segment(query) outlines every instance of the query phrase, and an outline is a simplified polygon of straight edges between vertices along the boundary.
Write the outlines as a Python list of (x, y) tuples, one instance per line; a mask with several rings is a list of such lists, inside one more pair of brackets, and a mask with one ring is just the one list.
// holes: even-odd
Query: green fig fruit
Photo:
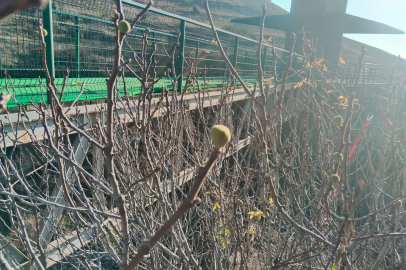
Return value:
[(333, 154), (333, 160), (336, 162), (341, 162), (343, 159), (343, 155), (340, 153), (337, 152)]
[(396, 208), (400, 208), (402, 205), (402, 200), (399, 198), (395, 200), (394, 203), (394, 204)]
[(338, 127), (340, 127), (342, 125), (343, 119), (341, 115), (337, 115), (333, 120), (333, 124)]
[(44, 37), (48, 35), (48, 33), (46, 29), (42, 29), (42, 33)]
[(146, 28), (145, 31), (146, 34), (149, 34), (150, 33), (150, 29), (148, 28)]
[(118, 29), (123, 33), (126, 34), (131, 30), (131, 26), (127, 21), (123, 20), (121, 21), (120, 21), (118, 25)]
[(331, 183), (335, 184), (339, 182), (340, 181), (340, 177), (336, 174), (332, 174), (334, 175), (331, 175), (330, 180)]
[(230, 129), (227, 127), (223, 125), (216, 125), (212, 127), (211, 132), (211, 137), (214, 145), (219, 149), (227, 144), (231, 140), (231, 136)]
[(237, 201), (236, 199), (236, 203), (238, 206), (242, 206), (243, 205), (243, 201), (239, 199)]

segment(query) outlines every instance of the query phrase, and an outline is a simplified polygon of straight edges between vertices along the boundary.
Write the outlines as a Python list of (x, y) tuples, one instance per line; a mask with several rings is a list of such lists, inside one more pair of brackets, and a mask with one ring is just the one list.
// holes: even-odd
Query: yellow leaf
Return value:
[(297, 83), (294, 87), (294, 89), (301, 87), (307, 80), (307, 78), (304, 79)]
[(297, 83), (294, 87), (294, 89), (301, 87), (303, 84), (304, 83), (301, 82)]
[(300, 62), (304, 61), (303, 60), (303, 58), (301, 57), (297, 57), (297, 60)]
[(250, 215), (250, 219), (254, 218), (252, 217), (257, 217), (259, 221), (261, 218), (261, 217), (265, 217), (264, 213), (263, 212), (259, 210), (260, 211), (252, 211), (248, 213)]
[(219, 203), (215, 203), (214, 208), (213, 206), (213, 211), (217, 209), (218, 207), (220, 210), (220, 206)]
[(212, 194), (210, 193), (212, 192), (208, 191), (204, 194), (207, 195)]
[(326, 72), (328, 71), (328, 69), (326, 65), (323, 66), (323, 71)]
[(317, 58), (319, 59), (315, 59), (314, 64), (318, 66), (322, 66), (321, 65), (324, 61), (324, 59), (322, 58)]
[(348, 106), (348, 102), (349, 102), (347, 97), (340, 96), (339, 98), (340, 100), (340, 106), (346, 107)]
[(272, 198), (270, 196), (269, 200), (270, 204), (273, 204), (274, 202)]
[[(226, 247), (225, 243), (225, 239), (222, 239), (221, 241), (223, 249), (227, 248)], [(230, 241), (231, 240), (227, 239), (227, 243), (230, 243)]]
[(330, 94), (334, 92), (334, 90), (328, 90), (327, 93)]
[(255, 235), (254, 237), (255, 231), (253, 229), (249, 229), (247, 232), (247, 234), (251, 235), (251, 239), (253, 242)]
[(262, 218), (260, 217), (265, 217), (264, 213), (261, 211), (257, 211), (255, 214), (255, 215), (258, 219), (259, 220)]
[(339, 66), (340, 64), (345, 65), (345, 61), (344, 60), (342, 57), (339, 57)]
[(252, 211), (248, 213), (250, 215), (250, 219), (251, 219), (255, 216), (256, 212), (254, 211)]

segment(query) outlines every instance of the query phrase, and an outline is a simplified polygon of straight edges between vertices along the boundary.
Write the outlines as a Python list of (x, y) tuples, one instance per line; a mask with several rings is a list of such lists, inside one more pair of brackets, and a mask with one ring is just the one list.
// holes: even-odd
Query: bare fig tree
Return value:
[[(195, 55), (182, 55), (186, 67), (182, 74), (177, 74), (176, 53), (179, 41), (161, 48), (171, 68), (160, 70), (154, 58), (159, 45), (151, 47), (149, 28), (143, 32), (140, 44), (131, 44), (126, 36), (150, 9), (152, 2), (131, 22), (127, 22), (121, 2), (117, 0), (113, 15), (115, 48), (112, 66), (106, 68), (107, 99), (98, 103), (63, 101), (70, 70), (66, 70), (62, 88), (56, 85), (48, 70), (42, 24), (38, 27), (47, 82), (41, 84), (44, 99), (40, 104), (32, 102), (30, 112), (14, 96), (13, 78), (5, 76), (7, 91), (2, 98), (20, 106), (15, 114), (6, 109), (0, 117), (0, 173), (1, 269), (173, 269), (404, 269), (406, 250), (404, 199), (405, 182), (404, 167), (405, 131), (404, 108), (406, 77), (383, 89), (365, 84), (363, 65), (366, 50), (362, 51), (351, 83), (344, 84), (336, 70), (327, 70), (326, 60), (317, 55), (316, 42), (299, 33), (290, 37), (292, 46), (285, 56), (278, 54), (272, 41), (257, 43), (257, 82), (250, 86), (229, 59), (213, 22), (207, 0), (205, 5), (215, 41), (226, 64), (221, 87), (210, 88), (206, 77), (209, 67), (199, 67), (199, 45)], [(186, 79), (181, 92), (157, 87), (163, 79), (169, 80), (173, 90), (183, 75)], [(130, 95), (127, 76), (135, 77), (141, 86), (139, 95)], [(263, 69), (262, 56), (265, 45), (270, 50), (273, 63), (271, 69)], [(294, 50), (297, 37), (303, 39), (303, 49), (298, 56)], [(258, 38), (262, 41), (266, 10), (264, 6)], [(123, 47), (132, 52), (132, 59), (123, 58)], [(221, 143), (213, 132), (225, 135)], [(23, 266), (20, 259), (25, 256), (28, 260)], [(46, 92), (52, 98), (46, 102)]]

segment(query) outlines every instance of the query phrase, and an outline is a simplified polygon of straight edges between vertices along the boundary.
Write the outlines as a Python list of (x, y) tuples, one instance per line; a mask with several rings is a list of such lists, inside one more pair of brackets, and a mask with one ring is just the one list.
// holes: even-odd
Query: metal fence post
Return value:
[[(55, 69), (54, 54), (53, 33), (52, 12), (52, 0), (49, 0), (43, 12), (43, 28), (47, 30), (48, 34), (44, 39), (45, 39), (46, 45), (46, 58), (47, 64), (51, 78), (55, 78)], [(49, 92), (48, 95), (48, 103), (51, 99), (50, 93)]]
[(375, 80), (376, 73), (377, 67), (378, 66), (375, 66), (372, 79), (372, 84), (374, 84)]
[(180, 23), (180, 41), (179, 39), (180, 44), (179, 49), (178, 68), (177, 75), (179, 76), (178, 81), (177, 87), (177, 91), (180, 93), (182, 92), (183, 74), (183, 63), (185, 39), (185, 20), (181, 20)]
[(234, 68), (237, 69), (237, 65), (238, 53), (239, 42), (239, 38), (237, 35), (235, 38), (234, 48), (233, 61), (232, 63)]
[(389, 84), (391, 85), (392, 83), (394, 72), (395, 68), (393, 65), (392, 70)]
[(76, 61), (75, 66), (76, 74), (76, 78), (80, 78), (80, 33), (79, 18), (77, 15), (75, 18), (75, 55)]
[(249, 75), (249, 71), (247, 66), (248, 52), (249, 51), (245, 50), (244, 65), (244, 69), (242, 73), (244, 75), (242, 76), (247, 75), (247, 72)]
[[(237, 69), (238, 52), (239, 42), (239, 38), (237, 35), (235, 38), (233, 53), (233, 56), (232, 63), (231, 63), (236, 71)], [(230, 75), (232, 75), (231, 68), (230, 70)], [(233, 86), (235, 82), (233, 80), (232, 84)], [(229, 79), (228, 77), (227, 79)]]
[[(155, 31), (151, 31), (152, 41), (152, 47), (154, 48), (156, 43), (155, 40), (156, 42), (155, 37)], [(152, 57), (152, 63), (150, 64), (154, 65), (155, 61), (155, 53)]]

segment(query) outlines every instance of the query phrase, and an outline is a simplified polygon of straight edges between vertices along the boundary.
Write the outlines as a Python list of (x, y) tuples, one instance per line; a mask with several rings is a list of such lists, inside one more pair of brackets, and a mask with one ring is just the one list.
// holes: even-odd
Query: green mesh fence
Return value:
[[(55, 69), (55, 83), (60, 88), (62, 84), (65, 69), (69, 69), (70, 73), (63, 101), (105, 99), (107, 94), (106, 89), (107, 69), (111, 70), (114, 45), (114, 27), (111, 19), (115, 8), (115, 1), (89, 0), (52, 0), (52, 9), (53, 41), (54, 63), (47, 63)], [(150, 29), (148, 48), (149, 52), (156, 45), (157, 49), (154, 59), (157, 63), (157, 76), (172, 67), (172, 62), (164, 52), (172, 53), (180, 30), (181, 20), (185, 21), (185, 42), (181, 44), (184, 50), (183, 59), (197, 58), (199, 76), (201, 80), (201, 87), (220, 87), (224, 78), (231, 79), (226, 70), (226, 64), (221, 56), (209, 26), (192, 20), (152, 8), (127, 36), (127, 41), (123, 48), (124, 59), (133, 58), (134, 53), (140, 54), (142, 36), (146, 28)], [(12, 79), (12, 85), (8, 85), (9, 91), (15, 95), (18, 102), (25, 105), (35, 102), (47, 102), (44, 75), (38, 30), (39, 21), (44, 17), (41, 9), (28, 9), (13, 15), (0, 23), (0, 49), (1, 71), (0, 91), (5, 91), (5, 70)], [(257, 79), (258, 62), (256, 54), (258, 42), (220, 29), (218, 33), (224, 49), (247, 84), (253, 84)], [(132, 21), (141, 10), (144, 5), (128, 0), (123, 0), (124, 13), (128, 21)], [(261, 57), (266, 80), (274, 76), (274, 60), (271, 53), (265, 49)], [(136, 78), (126, 71), (127, 88), (130, 95), (137, 95), (140, 90), (140, 85)], [(161, 91), (162, 87), (173, 88), (168, 77), (155, 86), (156, 91)], [(176, 50), (174, 62), (177, 67), (184, 61)], [(281, 58), (287, 55), (281, 49), (277, 49), (277, 53)], [(277, 71), (281, 70), (282, 62), (276, 61)], [(130, 65), (136, 73), (140, 71), (136, 65)], [(186, 70), (183, 74), (183, 84), (188, 75)], [(10, 101), (9, 107), (18, 106)], [(292, 63), (297, 64), (297, 54)], [(81, 83), (86, 83), (82, 90)]]

